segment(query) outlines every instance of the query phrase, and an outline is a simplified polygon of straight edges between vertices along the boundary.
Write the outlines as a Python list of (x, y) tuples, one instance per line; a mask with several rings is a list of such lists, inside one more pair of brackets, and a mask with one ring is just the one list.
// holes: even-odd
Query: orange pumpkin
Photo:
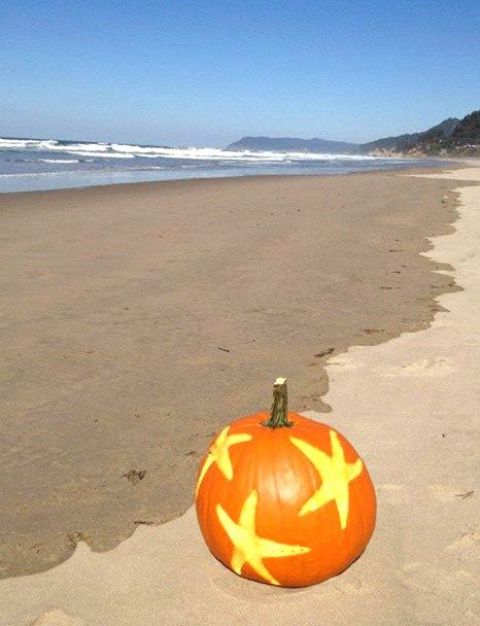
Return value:
[(196, 507), (200, 528), (209, 549), (223, 564), (241, 576), (261, 582), (288, 587), (308, 586), (325, 580), (345, 570), (364, 550), (374, 530), (376, 511), (376, 499), (373, 485), (364, 463), (350, 443), (335, 429), (287, 410), (287, 391), (285, 379), (276, 379), (274, 387), (274, 399), (271, 414), (259, 413), (238, 419), (225, 428), (212, 443), (199, 468), (196, 491)]

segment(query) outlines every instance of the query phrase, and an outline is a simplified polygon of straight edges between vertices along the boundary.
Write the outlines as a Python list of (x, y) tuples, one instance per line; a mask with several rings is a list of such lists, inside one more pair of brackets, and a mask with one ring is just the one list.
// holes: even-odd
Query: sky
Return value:
[(312, 137), (361, 142), (392, 135), (423, 130), (448, 117), (461, 117), (480, 107), (480, 13), (478, 0), (329, 0), (297, 1), (215, 0), (167, 1), (157, 0), (1, 0), (0, 5), (0, 136), (39, 137), (168, 145), (221, 147), (245, 135)]

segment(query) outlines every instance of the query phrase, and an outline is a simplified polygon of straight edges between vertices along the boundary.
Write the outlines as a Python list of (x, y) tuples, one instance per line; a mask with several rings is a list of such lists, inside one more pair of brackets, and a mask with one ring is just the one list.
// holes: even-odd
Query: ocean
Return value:
[(0, 138), (0, 192), (32, 191), (124, 183), (181, 179), (265, 175), (306, 175), (337, 174), (365, 171), (394, 169), (410, 167), (439, 165), (439, 161), (431, 159), (389, 158), (366, 155), (325, 154), (291, 152), (271, 152), (229, 151), (216, 148), (187, 147), (183, 148), (94, 142), (79, 142), (51, 139), (32, 139)]

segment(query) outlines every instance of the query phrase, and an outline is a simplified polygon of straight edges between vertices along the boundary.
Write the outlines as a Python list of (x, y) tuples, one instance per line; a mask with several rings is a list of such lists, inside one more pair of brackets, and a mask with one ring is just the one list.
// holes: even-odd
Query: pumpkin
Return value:
[(222, 430), (212, 443), (199, 468), (196, 487), (196, 509), (200, 528), (207, 545), (214, 556), (237, 574), (256, 581), (287, 587), (302, 587), (321, 582), (342, 572), (364, 552), (374, 530), (376, 513), (376, 500), (374, 488), (366, 466), (353, 447), (340, 433), (328, 425), (308, 419), (287, 409), (287, 388), (285, 379), (279, 378), (274, 383), (274, 399), (270, 415), (262, 412), (238, 419)]

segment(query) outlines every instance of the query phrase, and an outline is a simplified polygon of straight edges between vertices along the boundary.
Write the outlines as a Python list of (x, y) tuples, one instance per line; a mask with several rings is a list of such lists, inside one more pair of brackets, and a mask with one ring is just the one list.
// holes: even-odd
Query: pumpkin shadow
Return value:
[(247, 579), (237, 575), (225, 568), (225, 574), (218, 575), (211, 579), (211, 584), (220, 592), (225, 595), (245, 600), (251, 600), (256, 602), (265, 603), (271, 602), (272, 598), (278, 599), (282, 598), (285, 599), (292, 596), (296, 597), (301, 594), (306, 594), (317, 586), (292, 588), (276, 586)]
[(255, 602), (266, 603), (270, 602), (272, 598), (283, 599), (293, 595), (297, 596), (308, 592), (313, 587), (285, 587), (272, 585), (268, 583), (249, 579), (238, 574), (224, 565), (219, 559), (215, 557), (215, 561), (220, 567), (220, 572), (210, 578), (210, 583), (221, 593), (229, 597), (245, 600), (250, 600)]
[[(288, 587), (276, 586), (248, 579), (238, 575), (227, 568), (217, 559), (217, 562), (222, 565), (222, 572), (210, 579), (211, 584), (221, 593), (230, 597), (262, 603), (267, 603), (271, 602), (272, 598), (278, 600), (282, 599), (286, 600), (292, 597), (296, 597), (317, 591), (321, 587), (325, 587), (329, 582), (333, 584), (359, 560), (363, 554), (365, 550), (350, 563), (341, 571), (337, 574), (322, 582), (305, 587)], [(358, 587), (358, 582), (355, 578), (355, 582)], [(339, 589), (334, 585), (337, 590)]]

